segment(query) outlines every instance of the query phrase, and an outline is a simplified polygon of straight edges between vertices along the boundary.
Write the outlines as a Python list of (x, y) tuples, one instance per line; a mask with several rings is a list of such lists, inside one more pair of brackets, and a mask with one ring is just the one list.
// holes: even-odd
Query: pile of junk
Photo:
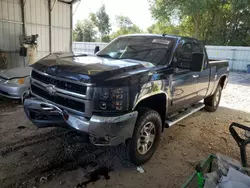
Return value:
[(182, 188), (250, 188), (250, 169), (247, 164), (246, 147), (250, 142), (250, 127), (243, 125), (234, 122), (230, 125), (229, 130), (232, 136), (235, 140), (240, 149), (241, 162), (230, 157), (222, 154), (211, 154), (203, 163), (196, 166), (196, 170), (182, 186)]

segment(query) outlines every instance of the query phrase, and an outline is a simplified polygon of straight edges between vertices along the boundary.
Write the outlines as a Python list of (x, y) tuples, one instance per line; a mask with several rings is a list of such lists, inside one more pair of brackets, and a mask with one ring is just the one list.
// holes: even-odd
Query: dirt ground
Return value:
[[(248, 97), (250, 90), (250, 75), (239, 73), (231, 73), (229, 82), (226, 89), (224, 90), (220, 107), (215, 113), (209, 113), (205, 111), (201, 111), (187, 118), (176, 125), (164, 131), (159, 148), (151, 160), (141, 167), (145, 170), (145, 173), (139, 173), (134, 165), (129, 163), (125, 157), (124, 146), (109, 148), (101, 148), (85, 143), (86, 137), (75, 132), (56, 128), (42, 129), (38, 129), (25, 118), (22, 107), (18, 102), (0, 99), (0, 187), (39, 187), (43, 188), (48, 187), (85, 187), (85, 185), (90, 188), (96, 187), (100, 188), (109, 187), (115, 188), (132, 187), (180, 187), (184, 182), (192, 173), (196, 164), (205, 159), (209, 154), (219, 152), (235, 158), (239, 160), (239, 150), (235, 142), (229, 133), (228, 128), (231, 122), (238, 122), (246, 125), (250, 125), (250, 97)], [(98, 176), (95, 174), (90, 178), (91, 172), (99, 172), (102, 176), (98, 181)]]

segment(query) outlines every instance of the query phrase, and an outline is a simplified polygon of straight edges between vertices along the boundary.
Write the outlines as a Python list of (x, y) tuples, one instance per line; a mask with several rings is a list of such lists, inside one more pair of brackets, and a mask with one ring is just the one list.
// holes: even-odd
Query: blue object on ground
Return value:
[(250, 75), (250, 64), (248, 64), (247, 67), (247, 73), (249, 73)]

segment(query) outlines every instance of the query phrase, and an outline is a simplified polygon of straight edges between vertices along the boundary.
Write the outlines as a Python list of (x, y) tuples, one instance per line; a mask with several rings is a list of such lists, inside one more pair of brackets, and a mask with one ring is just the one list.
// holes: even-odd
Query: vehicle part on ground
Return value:
[(139, 167), (138, 165), (137, 170), (139, 173), (144, 173), (146, 171), (140, 166)]
[(216, 91), (215, 89), (215, 93), (211, 96), (204, 99), (205, 107), (205, 108), (208, 112), (212, 112), (216, 111), (219, 105), (221, 97), (222, 89), (221, 85), (218, 85)]

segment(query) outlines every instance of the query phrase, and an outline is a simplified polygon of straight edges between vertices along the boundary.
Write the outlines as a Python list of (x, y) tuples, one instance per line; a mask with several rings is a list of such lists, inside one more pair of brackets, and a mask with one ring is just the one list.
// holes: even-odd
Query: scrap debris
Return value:
[(141, 173), (144, 173), (146, 171), (141, 167), (137, 167), (137, 171)]

